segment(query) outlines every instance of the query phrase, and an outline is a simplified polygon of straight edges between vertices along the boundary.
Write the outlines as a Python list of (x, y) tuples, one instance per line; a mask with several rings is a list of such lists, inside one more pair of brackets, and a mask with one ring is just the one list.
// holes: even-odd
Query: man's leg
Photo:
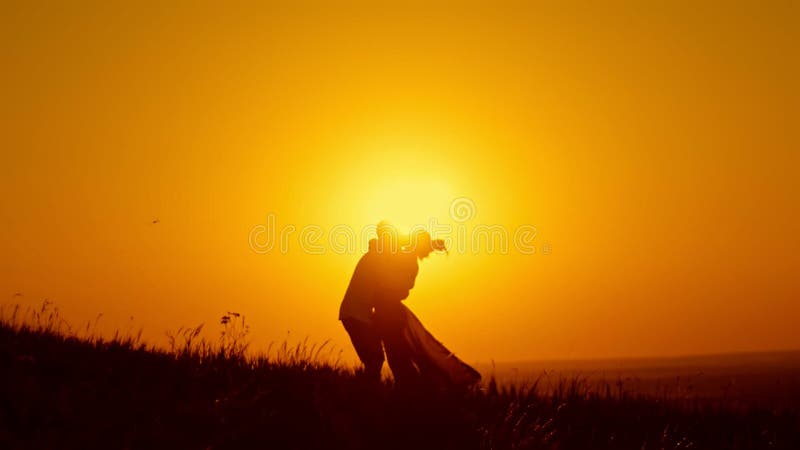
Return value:
[(384, 360), (384, 353), (380, 338), (371, 325), (355, 319), (347, 319), (342, 319), (343, 325), (349, 336), (359, 358), (363, 364), (365, 377), (371, 381), (380, 382), (381, 376), (381, 370)]

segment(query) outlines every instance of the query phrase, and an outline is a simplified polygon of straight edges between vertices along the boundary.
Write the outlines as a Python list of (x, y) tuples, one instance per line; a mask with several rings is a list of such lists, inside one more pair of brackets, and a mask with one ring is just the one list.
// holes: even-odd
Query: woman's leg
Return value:
[(397, 384), (402, 385), (414, 384), (418, 380), (419, 372), (414, 364), (410, 347), (403, 337), (392, 336), (387, 338), (383, 341), (386, 348), (386, 355), (388, 363)]
[(376, 324), (385, 348), (387, 361), (397, 384), (402, 385), (414, 384), (417, 380), (419, 375), (418, 369), (414, 364), (413, 352), (406, 334), (406, 315), (398, 301), (397, 305), (384, 306), (381, 310), (376, 310)]

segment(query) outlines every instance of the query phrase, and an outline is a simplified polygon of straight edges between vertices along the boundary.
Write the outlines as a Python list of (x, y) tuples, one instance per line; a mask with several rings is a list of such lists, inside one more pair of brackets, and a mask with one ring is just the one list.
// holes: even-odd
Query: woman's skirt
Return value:
[(421, 377), (453, 386), (464, 387), (470, 386), (480, 381), (481, 377), (480, 373), (457, 357), (430, 333), (408, 307), (401, 305), (406, 315), (406, 325), (403, 333), (410, 348), (413, 360), (420, 372)]

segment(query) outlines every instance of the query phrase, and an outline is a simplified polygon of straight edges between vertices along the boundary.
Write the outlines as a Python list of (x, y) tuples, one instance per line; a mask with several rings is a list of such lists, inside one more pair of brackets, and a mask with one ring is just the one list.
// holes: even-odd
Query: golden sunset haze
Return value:
[[(355, 359), (346, 334), (337, 319), (338, 306), (361, 252), (333, 252), (327, 234), (338, 223), (357, 230), (385, 219), (407, 226), (435, 219), (452, 226), (451, 200), (465, 197), (475, 205), (475, 216), (464, 226), (499, 225), (511, 233), (525, 224), (536, 228), (533, 254), (454, 250), (422, 260), (416, 285), (406, 303), (439, 339), (466, 361), (649, 356), (800, 348), (800, 230), (799, 69), (800, 7), (788, 2), (412, 3), (229, 3), (5, 2), (0, 8), (0, 127), (2, 137), (0, 191), (0, 302), (39, 306), (46, 297), (77, 327), (103, 313), (99, 326), (106, 332), (142, 327), (147, 340), (163, 343), (165, 331), (203, 323), (212, 338), (225, 311), (243, 312), (252, 328), (253, 349), (265, 349), (270, 341), (331, 339), (347, 362)], [(272, 215), (278, 228), (294, 224), (287, 251), (254, 252), (249, 236)], [(298, 231), (307, 224), (322, 228), (322, 256), (301, 250)]]

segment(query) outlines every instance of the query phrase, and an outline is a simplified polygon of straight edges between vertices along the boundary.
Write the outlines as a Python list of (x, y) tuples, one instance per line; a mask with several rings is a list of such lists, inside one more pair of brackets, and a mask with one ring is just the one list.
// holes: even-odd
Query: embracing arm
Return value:
[(399, 300), (405, 300), (409, 295), (409, 291), (415, 286), (415, 279), (418, 273), (418, 266), (415, 258), (400, 262), (403, 264), (398, 264), (393, 267), (382, 277), (381, 290), (391, 298)]

